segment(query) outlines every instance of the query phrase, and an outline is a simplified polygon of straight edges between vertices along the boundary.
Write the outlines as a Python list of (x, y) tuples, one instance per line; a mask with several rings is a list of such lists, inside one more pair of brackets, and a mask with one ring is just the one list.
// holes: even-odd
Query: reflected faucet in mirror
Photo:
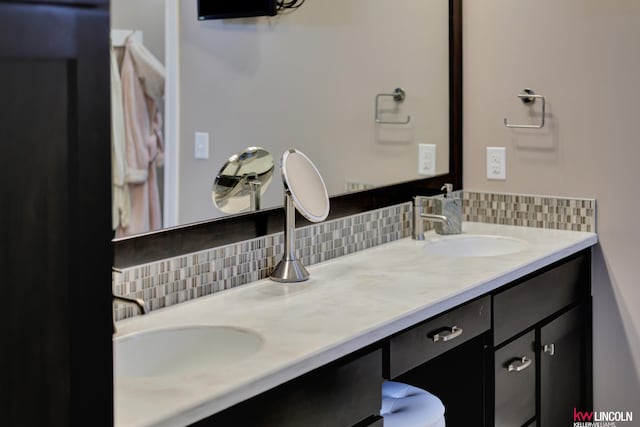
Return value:
[[(136, 306), (138, 310), (140, 315), (145, 315), (149, 313), (149, 310), (144, 300), (137, 298), (131, 298), (118, 295), (112, 293), (112, 302), (118, 302)], [(113, 333), (115, 334), (117, 331), (115, 322), (115, 318), (113, 321)]]

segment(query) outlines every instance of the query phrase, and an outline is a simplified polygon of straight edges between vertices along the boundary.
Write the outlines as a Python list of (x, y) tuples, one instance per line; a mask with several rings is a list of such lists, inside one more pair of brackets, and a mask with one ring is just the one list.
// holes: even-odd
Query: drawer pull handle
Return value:
[(462, 335), (464, 329), (453, 326), (447, 330), (434, 334), (432, 338), (435, 343), (439, 341), (446, 342), (452, 340)]
[(525, 356), (522, 357), (522, 358), (509, 364), (507, 368), (509, 372), (520, 372), (526, 369), (531, 365), (532, 361), (533, 360), (529, 359)]
[(543, 346), (543, 351), (544, 353), (548, 353), (550, 356), (554, 356), (555, 354), (555, 344), (547, 344)]

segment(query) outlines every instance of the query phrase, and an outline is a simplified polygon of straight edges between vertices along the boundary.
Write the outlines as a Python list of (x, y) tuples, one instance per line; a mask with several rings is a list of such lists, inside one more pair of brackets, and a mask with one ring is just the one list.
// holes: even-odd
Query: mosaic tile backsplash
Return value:
[[(115, 294), (141, 298), (146, 302), (150, 310), (165, 307), (266, 278), (283, 255), (284, 233), (270, 235), (204, 251), (124, 269), (113, 273), (113, 290)], [(307, 266), (406, 237), (411, 229), (411, 202), (304, 227), (296, 229), (296, 256)], [(115, 303), (115, 319), (119, 320), (137, 314), (133, 306)]]
[(490, 193), (470, 191), (464, 190), (462, 195), (463, 199), (463, 221), (479, 222), (540, 228), (596, 232), (596, 199), (567, 198), (546, 196)]
[[(254, 239), (125, 269), (113, 272), (113, 290), (115, 294), (144, 299), (150, 310), (162, 308), (266, 278), (282, 256), (284, 243), (283, 232)], [(296, 230), (296, 251), (303, 264), (307, 266), (410, 236), (411, 232), (412, 203), (398, 205), (304, 227)], [(461, 191), (464, 221), (595, 232), (595, 200), (478, 192)], [(114, 303), (114, 319), (120, 320), (137, 314), (134, 307), (124, 304)], [(428, 204), (425, 211), (431, 211)]]

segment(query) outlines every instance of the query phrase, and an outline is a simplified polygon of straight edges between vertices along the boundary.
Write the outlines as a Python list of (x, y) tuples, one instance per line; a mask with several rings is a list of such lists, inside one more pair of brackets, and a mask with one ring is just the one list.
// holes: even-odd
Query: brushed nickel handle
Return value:
[(549, 354), (550, 356), (554, 356), (555, 354), (555, 344), (547, 344), (543, 346), (543, 352)]
[(456, 326), (452, 326), (447, 330), (437, 333), (432, 336), (433, 341), (436, 342), (440, 341), (445, 342), (455, 339), (463, 334), (463, 329)]
[(509, 364), (507, 368), (509, 372), (520, 372), (526, 369), (531, 365), (532, 361), (533, 360), (529, 359), (525, 356), (524, 356), (520, 359), (518, 359), (510, 364)]

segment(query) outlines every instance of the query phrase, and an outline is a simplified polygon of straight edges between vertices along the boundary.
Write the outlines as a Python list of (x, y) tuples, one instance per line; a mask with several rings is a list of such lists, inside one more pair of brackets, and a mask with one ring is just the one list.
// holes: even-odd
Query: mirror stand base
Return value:
[(306, 281), (309, 277), (309, 273), (300, 260), (296, 259), (290, 260), (283, 258), (276, 266), (270, 276), (270, 279), (282, 283), (292, 283)]

